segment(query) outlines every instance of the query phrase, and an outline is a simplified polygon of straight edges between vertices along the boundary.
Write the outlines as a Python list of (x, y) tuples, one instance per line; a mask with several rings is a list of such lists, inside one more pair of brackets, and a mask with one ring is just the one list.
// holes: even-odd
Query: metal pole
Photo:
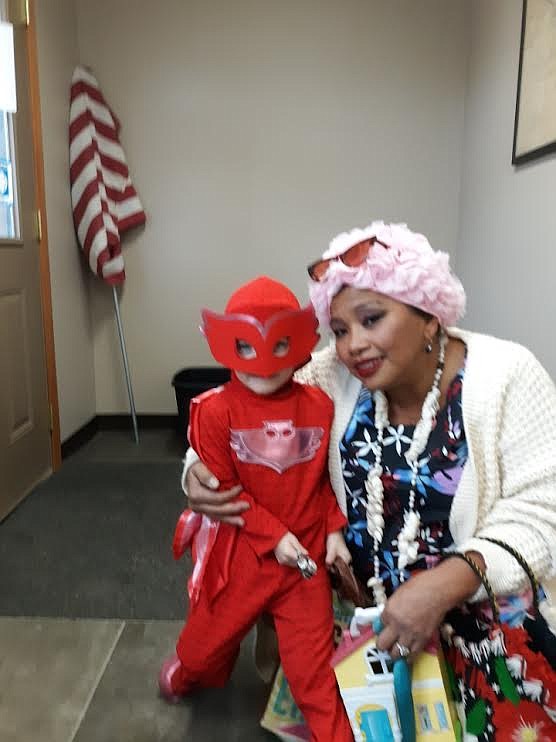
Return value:
[(135, 444), (139, 444), (139, 440), (137, 420), (132, 386), (124, 335), (120, 312), (117, 290), (116, 286), (112, 286), (116, 318), (120, 344), (124, 366), (125, 375), (128, 395), (130, 408), (133, 424)]

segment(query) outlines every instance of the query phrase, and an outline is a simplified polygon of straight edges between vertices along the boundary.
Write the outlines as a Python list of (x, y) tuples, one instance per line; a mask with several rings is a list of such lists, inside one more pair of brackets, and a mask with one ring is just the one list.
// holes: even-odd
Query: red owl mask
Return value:
[[(319, 339), (315, 314), (311, 304), (302, 310), (294, 294), (285, 285), (266, 277), (260, 277), (246, 284), (236, 291), (229, 300), (224, 314), (218, 314), (206, 309), (202, 312), (203, 325), (201, 329), (207, 340), (215, 360), (232, 370), (267, 377), (289, 367), (297, 368), (306, 362)], [(254, 351), (253, 358), (244, 358), (239, 354), (238, 346), (240, 342), (249, 344)], [(288, 341), (287, 350), (278, 343), (284, 339)]]

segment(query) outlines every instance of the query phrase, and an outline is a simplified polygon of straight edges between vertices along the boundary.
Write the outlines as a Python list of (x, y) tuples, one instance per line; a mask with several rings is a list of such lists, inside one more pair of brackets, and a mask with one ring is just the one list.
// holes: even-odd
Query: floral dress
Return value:
[[(421, 517), (421, 528), (418, 538), (418, 560), (411, 566), (410, 570), (429, 568), (438, 562), (440, 554), (454, 543), (449, 527), (449, 519), (452, 502), (468, 455), (468, 450), (463, 422), (461, 396), (464, 373), (463, 367), (455, 376), (448, 390), (446, 403), (440, 411), (425, 450), (420, 458), (416, 488), (416, 505)], [(377, 433), (374, 423), (373, 399), (369, 391), (363, 387), (340, 447), (347, 500), (348, 525), (346, 539), (352, 555), (355, 572), (364, 583), (374, 574), (373, 559), (373, 537), (367, 532), (365, 482), (369, 470), (375, 460)], [(384, 430), (382, 461), (383, 474), (385, 529), (379, 555), (381, 576), (388, 596), (410, 573), (406, 569), (401, 576), (396, 567), (398, 561), (397, 538), (403, 524), (403, 515), (408, 506), (412, 472), (404, 456), (411, 442), (415, 425), (392, 425)]]
[[(430, 568), (439, 562), (443, 552), (454, 546), (449, 526), (450, 510), (468, 455), (462, 410), (462, 390), (465, 374), (464, 365), (454, 377), (449, 387), (445, 404), (439, 412), (428, 442), (419, 462), (415, 504), (420, 516), (421, 526), (417, 539), (419, 559), (401, 574), (397, 568), (398, 556), (397, 539), (403, 524), (403, 515), (408, 506), (412, 472), (404, 456), (413, 438), (414, 425), (391, 425), (384, 430), (382, 456), (384, 499), (384, 534), (378, 551), (380, 575), (388, 596), (414, 571)], [(552, 698), (549, 703), (525, 677), (511, 677), (506, 671), (504, 693), (492, 675), (494, 663), (482, 658), (480, 667), (473, 669), (471, 676), (465, 662), (453, 663), (449, 674), (461, 721), (466, 731), (465, 739), (482, 742), (556, 741), (556, 708)], [(352, 556), (355, 573), (364, 585), (374, 573), (373, 537), (367, 532), (365, 481), (377, 451), (377, 433), (374, 423), (373, 399), (369, 391), (363, 387), (340, 446), (347, 505), (348, 522), (346, 540)], [(521, 659), (529, 653), (529, 663), (540, 668), (537, 673), (547, 686), (550, 668), (542, 656), (531, 654), (522, 636), (529, 636), (521, 629), (529, 620), (533, 593), (529, 590), (521, 594), (499, 599), (500, 616), (507, 632), (521, 632), (507, 637), (514, 649), (517, 636)], [(485, 638), (489, 636), (489, 603), (472, 608), (463, 623)], [(542, 626), (545, 640), (548, 629)], [(527, 663), (520, 664), (525, 673)], [(526, 692), (537, 693), (534, 698)]]

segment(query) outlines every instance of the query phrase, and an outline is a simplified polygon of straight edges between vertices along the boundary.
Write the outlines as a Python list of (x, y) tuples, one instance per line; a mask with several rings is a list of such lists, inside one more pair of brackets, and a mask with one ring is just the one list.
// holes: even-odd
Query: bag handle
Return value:
[(520, 553), (507, 543), (497, 539), (489, 537), (478, 537), (485, 540), (493, 543), (511, 554), (525, 572), (531, 584), (533, 596), (533, 606), (537, 612), (539, 609), (539, 583), (533, 571), (525, 559)]
[(493, 620), (495, 623), (499, 623), (500, 619), (500, 614), (497, 600), (491, 585), (485, 573), (473, 559), (463, 552), (449, 552), (444, 554), (444, 559), (448, 559), (454, 557), (459, 558), (466, 562), (479, 579), (484, 587), (491, 607)]

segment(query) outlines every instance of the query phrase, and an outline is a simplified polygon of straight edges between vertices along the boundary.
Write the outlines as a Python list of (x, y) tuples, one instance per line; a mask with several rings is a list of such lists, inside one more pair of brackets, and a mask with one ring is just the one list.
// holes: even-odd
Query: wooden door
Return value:
[(27, 47), (29, 30), (24, 24), (14, 27), (14, 37), (18, 106), (16, 115), (0, 111), (0, 520), (40, 481), (51, 472), (51, 414), (48, 395), (44, 333), (41, 298), (39, 235), (37, 216), (35, 172)]

